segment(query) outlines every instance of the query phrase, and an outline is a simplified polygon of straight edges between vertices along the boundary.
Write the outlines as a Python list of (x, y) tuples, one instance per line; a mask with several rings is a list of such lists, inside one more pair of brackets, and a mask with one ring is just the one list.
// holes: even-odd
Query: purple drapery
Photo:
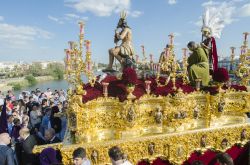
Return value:
[(6, 101), (4, 101), (4, 103), (1, 114), (0, 121), (0, 133), (5, 133), (6, 132), (7, 134), (8, 130), (7, 121), (6, 106)]

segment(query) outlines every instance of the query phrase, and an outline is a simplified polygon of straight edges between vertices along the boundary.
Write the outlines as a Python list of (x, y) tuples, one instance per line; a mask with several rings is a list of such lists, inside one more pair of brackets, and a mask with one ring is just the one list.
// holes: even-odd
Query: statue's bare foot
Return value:
[(101, 70), (104, 72), (116, 72), (116, 70), (115, 70), (111, 67), (106, 67), (108, 68)]

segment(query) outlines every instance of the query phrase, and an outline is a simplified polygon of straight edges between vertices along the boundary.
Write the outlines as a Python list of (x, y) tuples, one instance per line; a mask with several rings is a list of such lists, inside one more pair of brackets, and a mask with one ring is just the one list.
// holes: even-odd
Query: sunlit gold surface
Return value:
[[(69, 100), (68, 119), (68, 131), (70, 132), (65, 139), (71, 139), (72, 144), (58, 145), (63, 153), (64, 162), (68, 164), (74, 149), (81, 146), (86, 148), (90, 159), (92, 151), (99, 156), (92, 159), (99, 164), (110, 163), (107, 152), (110, 147), (118, 144), (129, 157), (129, 160), (135, 163), (144, 158), (152, 159), (158, 156), (163, 156), (172, 162), (177, 164), (186, 160), (193, 150), (201, 150), (201, 148), (211, 147), (220, 150), (225, 150), (225, 146), (221, 147), (221, 141), (226, 137), (228, 141), (227, 148), (240, 141), (240, 135), (242, 130), (246, 128), (248, 136), (250, 129), (249, 124), (247, 124), (245, 112), (249, 112), (249, 102), (247, 101), (250, 97), (250, 93), (246, 92), (242, 92), (228, 91), (214, 96), (200, 92), (196, 92), (191, 94), (184, 94), (180, 89), (175, 96), (157, 97), (150, 95), (145, 95), (138, 100), (121, 102), (117, 99), (107, 97), (103, 97), (83, 104), (81, 101), (81, 95), (72, 95)], [(203, 135), (206, 135), (206, 146), (200, 146), (200, 140)], [(46, 146), (35, 148), (34, 152), (39, 152)]]
[[(74, 85), (75, 90), (70, 88), (68, 91), (68, 97), (69, 107), (67, 111), (68, 122), (67, 131), (63, 143), (40, 146), (35, 146), (34, 151), (36, 153), (49, 146), (60, 149), (62, 153), (64, 164), (72, 164), (72, 151), (78, 147), (84, 147), (87, 151), (87, 155), (93, 164), (109, 164), (108, 149), (115, 145), (119, 145), (124, 153), (128, 155), (128, 159), (135, 164), (142, 159), (147, 159), (152, 160), (157, 157), (168, 159), (171, 163), (180, 164), (187, 159), (195, 149), (202, 152), (209, 148), (224, 151), (236, 143), (243, 146), (249, 138), (250, 128), (245, 113), (250, 111), (250, 92), (237, 92), (230, 89), (225, 91), (221, 89), (218, 95), (212, 95), (198, 91), (188, 94), (183, 93), (183, 91), (175, 86), (175, 82), (178, 68), (173, 51), (173, 35), (170, 35), (170, 62), (163, 65), (170, 69), (170, 74), (164, 85), (166, 86), (171, 77), (173, 84), (173, 88), (176, 92), (174, 96), (158, 96), (150, 95), (150, 91), (137, 100), (129, 96), (127, 101), (121, 102), (116, 98), (108, 97), (107, 91), (104, 91), (104, 97), (100, 97), (86, 103), (82, 103), (82, 96), (87, 93), (82, 89), (83, 83), (79, 78), (83, 72), (89, 79), (92, 86), (96, 82), (92, 73), (86, 71), (86, 65), (90, 60), (91, 53), (87, 50), (85, 63), (82, 59), (82, 54), (83, 32), (80, 35), (79, 49), (73, 42), (71, 52), (71, 60), (66, 60), (67, 67), (66, 72), (68, 82)], [(241, 65), (247, 59), (246, 56), (241, 56), (242, 60)], [(159, 87), (164, 84), (159, 84), (159, 75), (156, 81)], [(184, 71), (182, 75), (186, 83), (185, 77), (187, 73)], [(134, 88), (127, 92), (132, 94)], [(243, 82), (250, 80), (242, 78)], [(143, 57), (146, 59), (145, 52)], [(248, 50), (247, 56), (250, 54)]]

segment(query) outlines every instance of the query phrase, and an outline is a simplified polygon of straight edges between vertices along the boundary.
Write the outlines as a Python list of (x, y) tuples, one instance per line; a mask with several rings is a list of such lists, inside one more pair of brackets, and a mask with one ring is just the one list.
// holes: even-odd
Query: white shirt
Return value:
[(132, 163), (131, 163), (127, 160), (117, 160), (119, 161), (115, 161), (114, 164), (115, 165), (132, 165)]
[(90, 161), (88, 160), (90, 159), (85, 158), (82, 164), (83, 165), (91, 165)]
[(34, 127), (36, 123), (37, 124), (41, 122), (41, 118), (38, 116), (40, 115), (38, 111), (39, 110), (34, 110), (36, 111), (32, 110), (30, 113), (30, 121), (32, 126)]

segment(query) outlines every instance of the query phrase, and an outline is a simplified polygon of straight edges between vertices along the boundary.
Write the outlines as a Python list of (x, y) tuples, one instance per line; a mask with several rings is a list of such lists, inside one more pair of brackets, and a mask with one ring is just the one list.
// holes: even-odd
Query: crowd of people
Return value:
[[(7, 91), (5, 96), (0, 90), (0, 105), (1, 115), (0, 122), (1, 120), (0, 131), (0, 151), (3, 155), (7, 155), (7, 159), (1, 159), (0, 161), (5, 161), (9, 163), (0, 163), (1, 164), (15, 165), (16, 164), (25, 165), (29, 165), (38, 164), (39, 158), (42, 165), (43, 159), (36, 155), (32, 153), (32, 151), (35, 145), (39, 145), (57, 143), (62, 142), (66, 131), (67, 125), (66, 110), (67, 112), (68, 104), (66, 98), (66, 92), (62, 90), (58, 90), (52, 91), (49, 87), (46, 91), (42, 91), (38, 88), (35, 90), (30, 92), (28, 91), (21, 92), (17, 98), (11, 90)], [(13, 152), (13, 158), (11, 155), (11, 162), (9, 158), (10, 154), (8, 152), (11, 148)], [(59, 162), (61, 161), (60, 155), (58, 151), (56, 151)], [(1, 146), (6, 146), (4, 148)]]

